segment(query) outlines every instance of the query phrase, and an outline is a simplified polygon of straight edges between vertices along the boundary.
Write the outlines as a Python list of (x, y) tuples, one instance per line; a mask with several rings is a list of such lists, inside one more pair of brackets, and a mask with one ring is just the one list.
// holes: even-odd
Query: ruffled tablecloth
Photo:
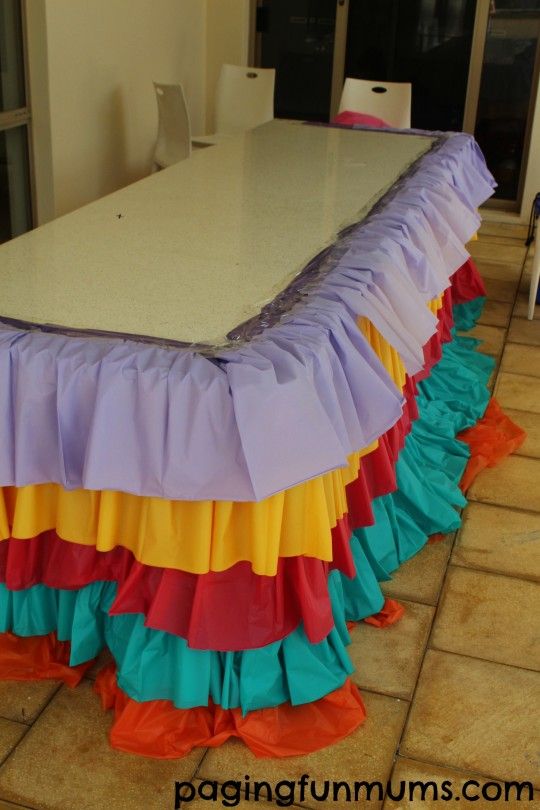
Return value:
[[(477, 208), (493, 191), (494, 182), (472, 137), (462, 134), (438, 135), (433, 148), (407, 171), (361, 223), (348, 229), (255, 318), (234, 330), (223, 347), (171, 347), (152, 342), (68, 334), (4, 322), (0, 329), (0, 670), (2, 677), (61, 677), (73, 685), (106, 645), (114, 658), (95, 683), (105, 706), (116, 709), (111, 741), (120, 748), (162, 758), (183, 755), (195, 745), (218, 745), (232, 735), (241, 736), (258, 756), (297, 754), (325, 746), (356, 729), (365, 716), (362, 701), (350, 678), (353, 668), (347, 652), (350, 622), (366, 618), (382, 626), (400, 617), (401, 607), (384, 599), (379, 584), (435, 534), (457, 529), (465, 499), (459, 485), (471, 452), (456, 436), (483, 418), (490, 398), (485, 386), (493, 362), (474, 351), (476, 341), (454, 335), (453, 317), (474, 321), (484, 289), (464, 246), (479, 227)], [(510, 450), (521, 437), (502, 423)], [(476, 456), (491, 460), (483, 438)]]

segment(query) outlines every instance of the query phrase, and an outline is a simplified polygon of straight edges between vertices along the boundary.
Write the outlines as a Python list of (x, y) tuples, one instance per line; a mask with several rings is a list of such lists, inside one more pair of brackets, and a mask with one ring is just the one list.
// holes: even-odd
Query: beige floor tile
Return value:
[(475, 261), (482, 262), (498, 263), (504, 265), (521, 265), (526, 255), (526, 249), (524, 245), (519, 243), (502, 245), (486, 239), (479, 239), (468, 244), (468, 249)]
[(540, 347), (508, 342), (505, 346), (501, 362), (501, 370), (512, 373), (540, 377)]
[(524, 242), (528, 232), (527, 225), (521, 224), (517, 224), (484, 220), (479, 230), (479, 236), (481, 240), (483, 236), (497, 236), (519, 240)]
[(540, 346), (540, 316), (531, 321), (525, 318), (512, 317), (508, 334), (508, 340), (517, 343)]
[(518, 411), (528, 411), (532, 413), (540, 413), (540, 378), (505, 372), (501, 372), (498, 377), (495, 389), (495, 395), (501, 407), (505, 409), (509, 408)]
[(522, 266), (521, 261), (510, 263), (499, 262), (485, 259), (478, 260), (474, 257), (479, 271), (483, 279), (493, 279), (506, 282), (505, 287), (509, 288), (511, 286), (513, 292), (510, 300), (513, 300), (514, 295), (521, 276)]
[(175, 780), (188, 780), (194, 772), (203, 754), (200, 749), (179, 760), (155, 760), (122, 753), (111, 748), (107, 738), (112, 716), (102, 711), (97, 697), (92, 691), (90, 682), (84, 681), (76, 690), (62, 688), (33, 726), (7, 762), (0, 769), (0, 795), (7, 800), (43, 810), (79, 810), (83, 805), (86, 810), (141, 810), (156, 810), (173, 806)]
[(376, 628), (361, 621), (351, 634), (352, 640), (349, 653), (356, 669), (353, 679), (361, 689), (369, 689), (409, 700), (413, 693), (429, 633), (434, 612), (434, 607), (402, 600), (406, 612), (398, 623), (385, 628)]
[(531, 581), (451, 565), (448, 569), (430, 644), (435, 648), (528, 669), (540, 669), (540, 646), (537, 629), (540, 625), (540, 584)]
[(517, 283), (517, 277), (513, 280), (507, 280), (500, 278), (492, 278), (483, 273), (482, 275), (488, 299), (489, 300), (505, 302), (513, 302), (516, 293)]
[[(533, 791), (533, 798), (529, 801), (529, 790), (525, 788), (518, 794), (515, 787), (507, 786), (508, 793), (505, 797), (504, 783), (500, 782), (494, 784), (494, 780), (479, 775), (398, 757), (392, 776), (392, 792), (396, 802), (387, 797), (383, 810), (408, 810), (408, 808), (420, 808), (430, 810), (444, 806), (452, 806), (451, 797), (456, 801), (458, 796), (464, 805), (480, 810), (491, 810), (495, 807), (520, 808), (533, 808), (540, 796)], [(419, 786), (409, 785), (412, 781), (425, 784), (424, 800)], [(401, 789), (405, 791), (402, 799), (398, 801)], [(477, 798), (471, 802), (466, 801), (468, 796)], [(482, 789), (486, 791), (487, 798), (483, 798)], [(500, 800), (494, 802), (493, 798), (500, 795)], [(501, 793), (495, 784), (503, 786)], [(402, 788), (401, 782), (405, 783)]]
[(460, 333), (470, 337), (476, 338), (482, 341), (481, 345), (478, 348), (480, 352), (497, 357), (502, 353), (506, 333), (504, 329), (492, 326), (482, 325), (478, 325), (469, 331)]
[(529, 780), (537, 787), (540, 783), (539, 755), (540, 743), (540, 724), (535, 719), (540, 677), (537, 673), (500, 664), (429, 649), (425, 659), (400, 750), (402, 755), (414, 759), (480, 773), (502, 780)]
[(540, 511), (540, 460), (514, 456), (506, 459), (496, 467), (482, 471), (471, 487), (468, 492), (468, 498), (472, 500), (535, 511)]
[(441, 542), (426, 545), (420, 552), (401, 566), (392, 576), (392, 580), (381, 584), (382, 589), (385, 594), (397, 599), (404, 599), (436, 606), (451, 549), (454, 535), (449, 535)]
[(540, 413), (536, 413), (520, 411), (505, 408), (505, 412), (508, 417), (525, 431), (527, 435), (523, 444), (513, 452), (516, 455), (520, 455), (540, 458)]
[(60, 686), (60, 682), (45, 680), (43, 681), (0, 681), (0, 716), (21, 723), (32, 724), (38, 715), (46, 705)]
[(518, 576), (533, 578), (540, 578), (540, 514), (477, 503), (470, 503), (464, 513), (463, 524), (455, 543), (451, 559), (455, 564)]
[[(2, 761), (10, 754), (20, 741), (29, 728), (25, 724), (2, 718), (0, 718), (0, 761)], [(0, 790), (0, 796), (2, 795)]]
[(478, 322), (481, 325), (486, 325), (506, 328), (510, 319), (512, 310), (512, 306), (510, 302), (503, 302), (488, 299), (485, 305), (481, 316)]
[[(362, 696), (366, 706), (367, 718), (364, 724), (352, 735), (334, 746), (306, 756), (283, 759), (256, 759), (241, 742), (232, 740), (222, 747), (208, 751), (197, 773), (199, 779), (244, 779), (244, 775), (249, 774), (251, 780), (265, 780), (273, 784), (283, 780), (297, 780), (304, 772), (317, 782), (317, 790), (322, 792), (324, 780), (348, 781), (353, 784), (355, 780), (379, 781), (386, 783), (389, 776), (408, 706), (407, 702), (365, 691)], [(307, 797), (302, 806), (320, 808), (323, 804)], [(351, 808), (351, 803), (344, 800), (331, 804), (332, 808)], [(379, 808), (383, 802), (372, 801), (369, 807)]]

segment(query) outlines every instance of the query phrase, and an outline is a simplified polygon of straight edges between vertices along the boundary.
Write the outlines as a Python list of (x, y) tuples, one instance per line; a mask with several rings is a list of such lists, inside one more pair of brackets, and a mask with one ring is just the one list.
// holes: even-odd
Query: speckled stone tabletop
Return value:
[(230, 330), (258, 312), (263, 304), (272, 299), (320, 250), (334, 241), (340, 228), (359, 220), (406, 169), (432, 146), (432, 137), (330, 128), (277, 120), (212, 147), (196, 151), (191, 158), (51, 222), (0, 247), (0, 316), (40, 324), (53, 324), (76, 329), (105, 330), (187, 342), (220, 342)]

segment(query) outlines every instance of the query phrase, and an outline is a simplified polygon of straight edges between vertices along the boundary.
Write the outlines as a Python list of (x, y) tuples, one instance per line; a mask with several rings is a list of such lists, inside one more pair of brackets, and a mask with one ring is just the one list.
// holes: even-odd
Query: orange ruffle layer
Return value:
[(359, 691), (350, 679), (340, 688), (315, 702), (298, 706), (286, 704), (273, 708), (253, 711), (243, 717), (240, 709), (226, 710), (214, 705), (186, 710), (175, 708), (170, 702), (161, 700), (144, 703), (139, 703), (127, 697), (117, 686), (114, 664), (101, 671), (96, 680), (95, 690), (100, 696), (104, 709), (114, 709), (115, 718), (110, 734), (112, 746), (123, 751), (163, 759), (178, 758), (187, 754), (195, 747), (217, 747), (231, 737), (239, 737), (257, 757), (281, 757), (303, 755), (333, 744), (346, 737), (365, 721), (366, 713)]
[(58, 641), (55, 633), (51, 633), (45, 636), (19, 637), (9, 632), (0, 634), (0, 680), (15, 680), (19, 681), (49, 679), (56, 679), (61, 680), (69, 686), (76, 687), (86, 672), (93, 665), (92, 661), (73, 667), (69, 665), (70, 655), (70, 643)]
[(522, 445), (526, 437), (526, 432), (512, 421), (502, 410), (495, 398), (491, 398), (484, 415), (475, 425), (459, 434), (458, 438), (469, 445), (471, 455), (460, 483), (461, 491), (466, 492), (478, 474), (486, 468), (495, 466), (503, 459), (512, 453)]

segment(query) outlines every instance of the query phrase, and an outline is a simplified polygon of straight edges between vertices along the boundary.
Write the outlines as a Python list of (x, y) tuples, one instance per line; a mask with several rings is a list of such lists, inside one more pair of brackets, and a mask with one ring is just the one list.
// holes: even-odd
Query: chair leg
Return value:
[(529, 294), (528, 313), (528, 319), (532, 320), (534, 316), (534, 312), (540, 277), (540, 239), (536, 239), (535, 250), (532, 266), (532, 271)]

